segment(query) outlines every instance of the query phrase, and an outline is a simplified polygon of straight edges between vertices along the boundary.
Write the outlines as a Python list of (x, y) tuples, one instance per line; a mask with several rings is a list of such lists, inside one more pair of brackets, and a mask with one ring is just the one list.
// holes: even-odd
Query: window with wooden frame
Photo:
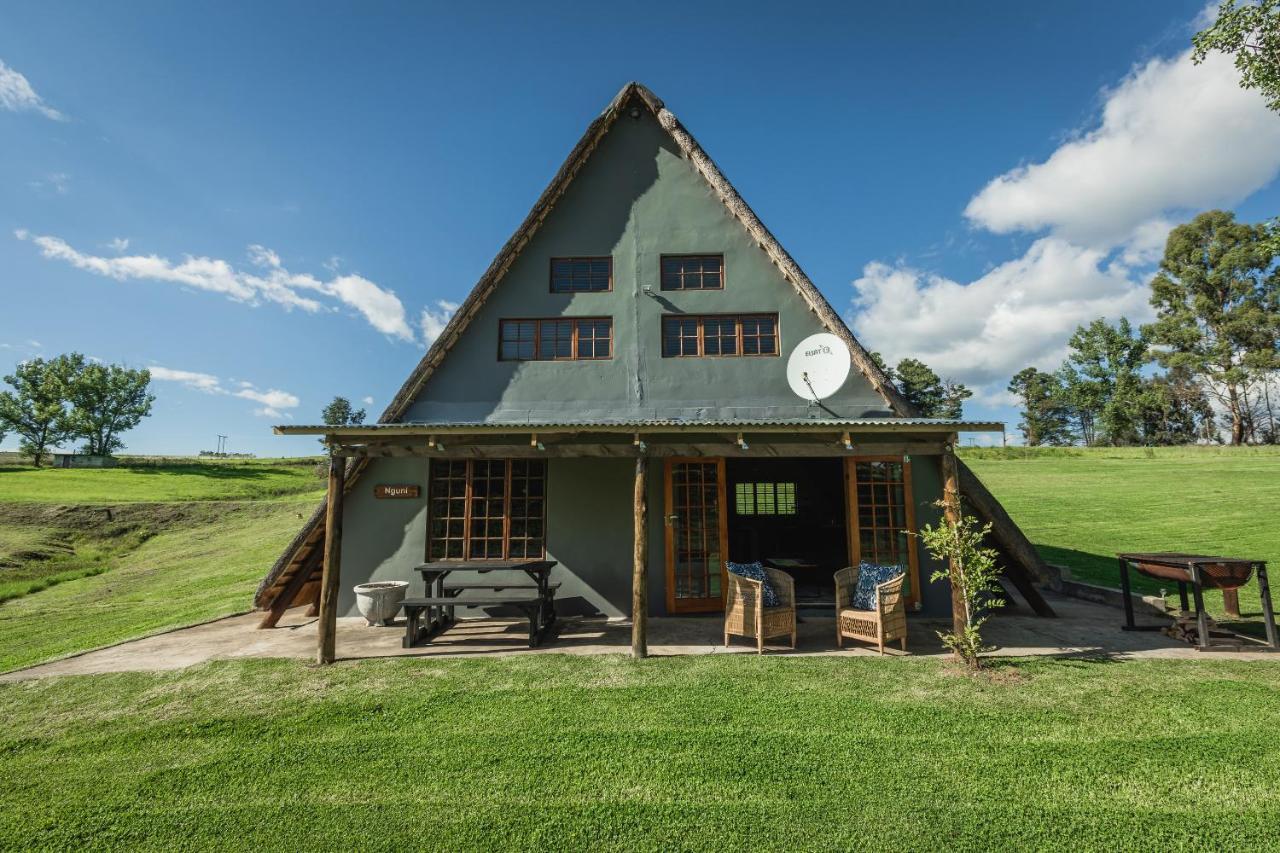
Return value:
[(726, 314), (696, 316), (664, 315), (662, 319), (662, 357), (693, 357), (776, 356), (780, 353), (777, 314), (757, 314), (739, 315)]
[(550, 290), (554, 293), (606, 292), (612, 290), (612, 257), (569, 257), (567, 258), (552, 258), (550, 268)]
[(660, 260), (660, 286), (662, 291), (703, 290), (718, 290), (724, 288), (724, 256), (718, 255), (663, 255)]
[(545, 550), (545, 515), (546, 461), (541, 459), (471, 459), (467, 460), (432, 460), (428, 488), (428, 537), (427, 556), (429, 560), (467, 559), (471, 560), (541, 558)]
[(796, 496), (796, 482), (759, 482), (757, 483), (735, 483), (735, 514), (740, 515), (797, 515)]
[(499, 321), (499, 361), (599, 360), (612, 358), (612, 333), (613, 323), (611, 318), (548, 318), (544, 319), (505, 319)]
[(855, 563), (865, 561), (881, 565), (897, 565), (907, 573), (907, 584), (903, 587), (909, 601), (919, 600), (919, 583), (915, 539), (915, 522), (910, 480), (910, 463), (901, 457), (854, 457), (846, 461), (854, 505), (854, 513), (851, 528), (851, 551)]

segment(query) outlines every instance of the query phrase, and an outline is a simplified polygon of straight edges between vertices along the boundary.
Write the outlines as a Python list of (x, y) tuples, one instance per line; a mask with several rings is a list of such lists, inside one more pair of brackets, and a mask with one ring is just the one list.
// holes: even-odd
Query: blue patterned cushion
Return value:
[(729, 572), (752, 580), (760, 581), (762, 585), (763, 606), (768, 607), (774, 607), (779, 606), (781, 602), (764, 569), (762, 563), (757, 561), (749, 563), (742, 563), (726, 562), (726, 567)]
[(879, 565), (863, 561), (859, 566), (858, 578), (851, 605), (854, 609), (865, 610), (878, 610), (878, 598), (875, 592), (876, 586), (896, 578), (904, 573), (901, 567), (894, 565)]

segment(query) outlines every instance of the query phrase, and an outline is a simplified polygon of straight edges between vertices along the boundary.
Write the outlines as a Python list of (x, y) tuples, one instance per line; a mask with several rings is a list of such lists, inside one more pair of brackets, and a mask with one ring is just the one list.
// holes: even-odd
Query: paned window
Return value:
[(667, 357), (688, 357), (777, 356), (779, 351), (777, 314), (760, 314), (738, 315), (725, 314), (700, 316), (666, 315), (662, 318), (662, 356)]
[(724, 255), (682, 255), (680, 256), (662, 256), (661, 261), (661, 290), (666, 291), (724, 289)]
[(792, 482), (762, 482), (758, 483), (736, 483), (735, 488), (735, 512), (739, 515), (793, 515), (797, 514), (796, 501), (796, 484)]
[(551, 262), (551, 292), (558, 293), (602, 292), (612, 290), (612, 257), (575, 257), (573, 258), (553, 258)]
[(505, 361), (595, 360), (612, 358), (612, 318), (550, 318), (546, 319), (505, 319), (500, 321), (499, 336), (499, 359)]
[(429, 481), (428, 560), (462, 559), (483, 560), (538, 558), (544, 555), (546, 460), (432, 460)]

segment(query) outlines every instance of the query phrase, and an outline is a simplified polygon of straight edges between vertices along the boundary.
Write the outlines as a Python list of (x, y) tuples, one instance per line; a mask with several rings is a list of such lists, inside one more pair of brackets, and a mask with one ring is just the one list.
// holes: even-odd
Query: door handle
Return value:
[(668, 526), (674, 526), (679, 519), (678, 514), (672, 514), (664, 516), (665, 521)]

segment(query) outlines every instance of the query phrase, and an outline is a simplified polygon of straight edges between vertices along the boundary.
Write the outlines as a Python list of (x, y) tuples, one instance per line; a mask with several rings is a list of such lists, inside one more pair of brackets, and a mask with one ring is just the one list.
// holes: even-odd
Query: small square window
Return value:
[(723, 273), (724, 263), (723, 255), (683, 255), (679, 256), (664, 256), (661, 260), (661, 289), (666, 291), (723, 289), (724, 277)]
[(554, 258), (551, 262), (551, 292), (558, 293), (604, 292), (612, 289), (612, 257), (585, 257), (583, 258)]

